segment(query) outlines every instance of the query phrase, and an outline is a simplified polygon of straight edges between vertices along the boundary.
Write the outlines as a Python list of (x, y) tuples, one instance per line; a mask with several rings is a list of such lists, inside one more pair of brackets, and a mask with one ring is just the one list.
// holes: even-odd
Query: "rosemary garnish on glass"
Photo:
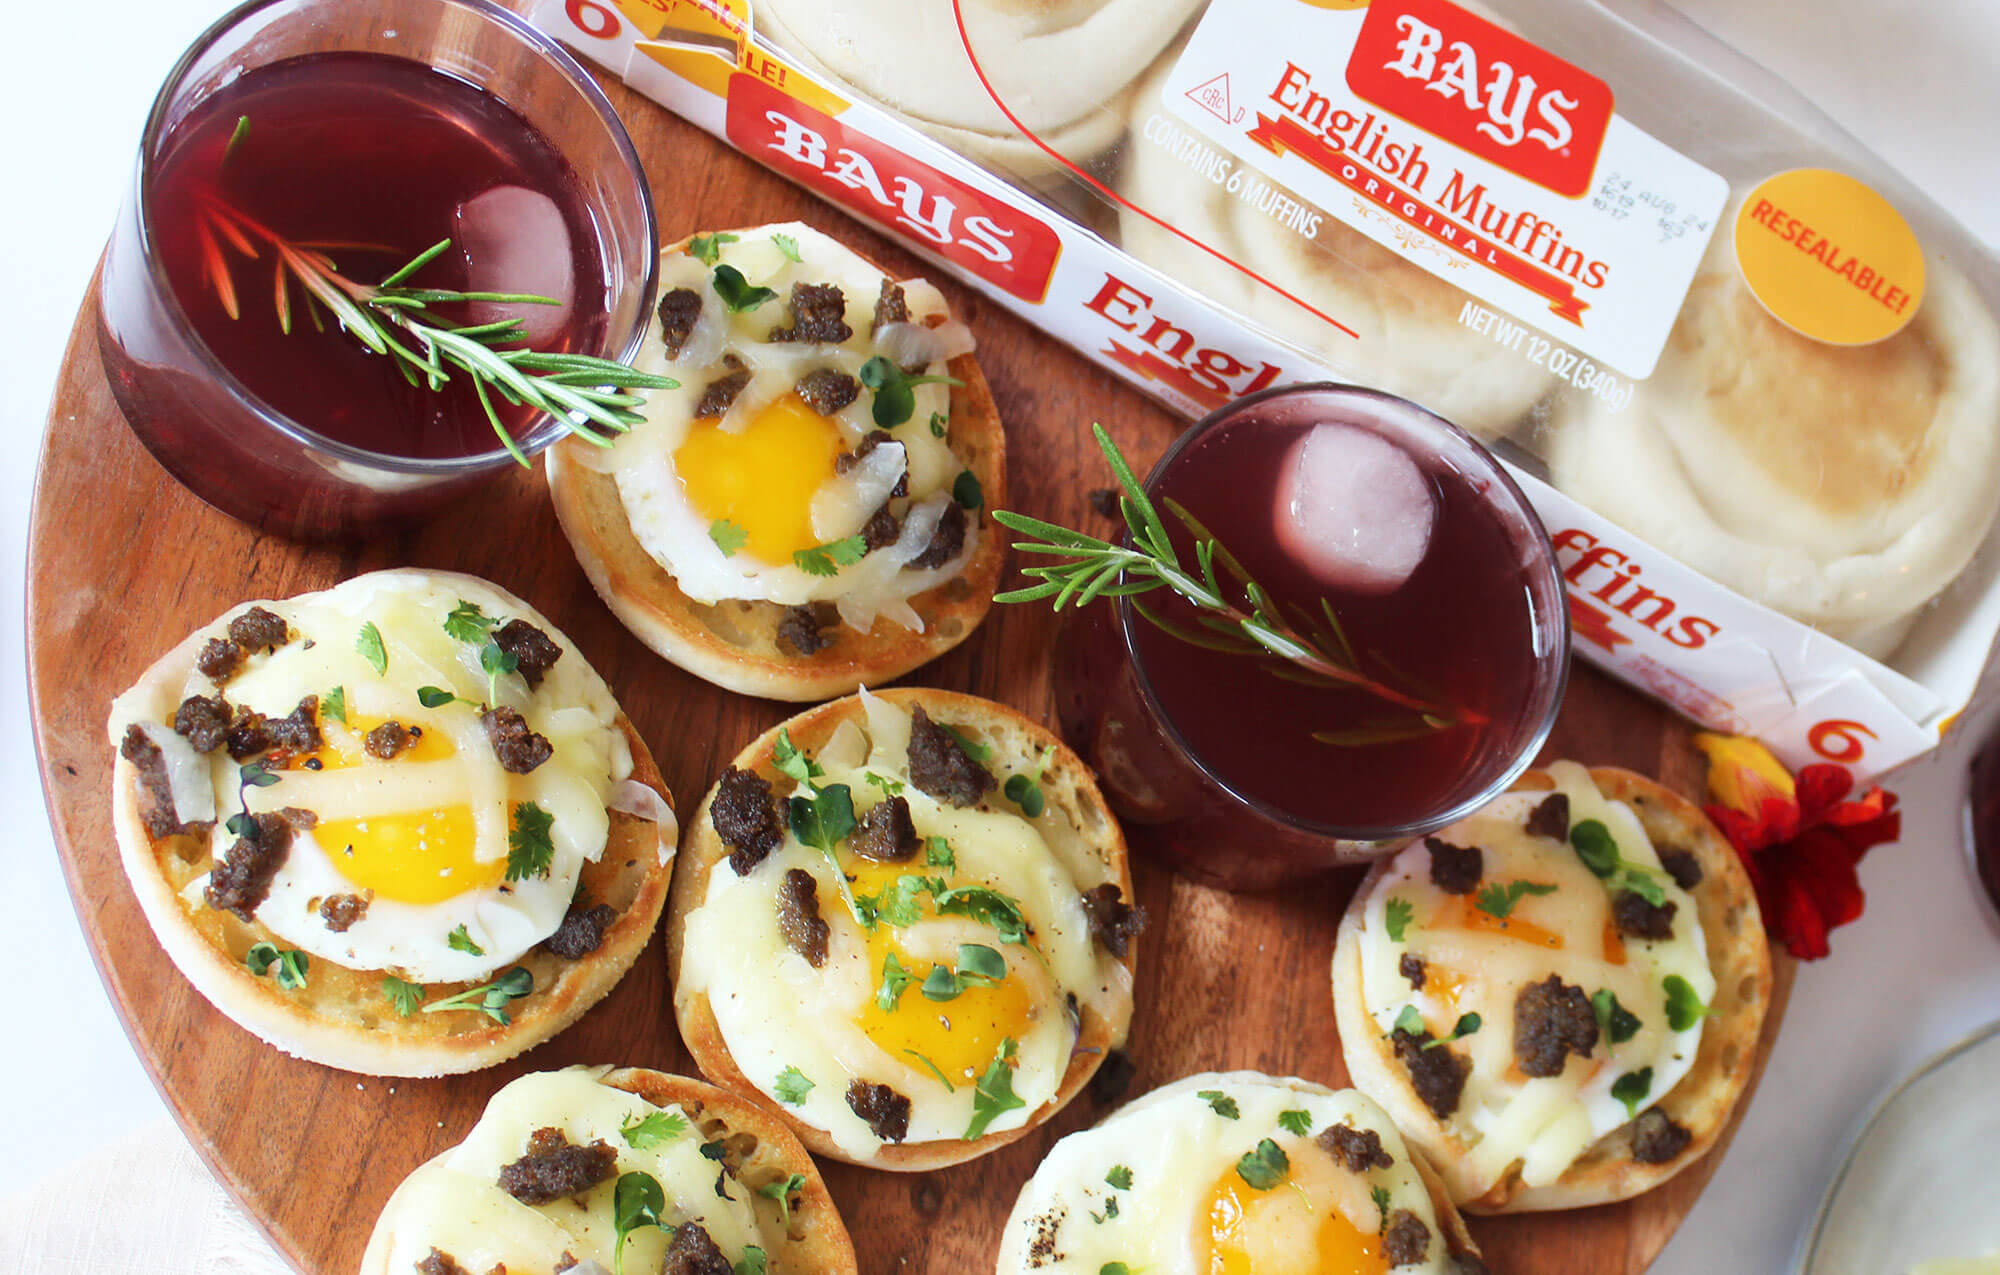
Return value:
[[(1134, 612), (1173, 637), (1207, 649), (1258, 659), (1270, 675), (1311, 686), (1365, 692), (1399, 711), (1394, 716), (1352, 729), (1315, 732), (1313, 738), (1327, 744), (1353, 746), (1417, 737), (1460, 724), (1482, 722), (1484, 717), (1390, 683), (1393, 670), (1371, 673), (1349, 641), (1330, 602), (1321, 596), (1317, 609), (1276, 603), (1269, 593), (1192, 513), (1172, 498), (1160, 502), (1193, 537), (1194, 567), (1184, 566), (1158, 510), (1101, 424), (1092, 426), (1094, 436), (1121, 488), (1120, 502), (1130, 545), (1116, 544), (1013, 511), (995, 510), (992, 516), (1004, 526), (1036, 539), (1013, 544), (1020, 553), (1061, 557), (1070, 561), (1026, 567), (1022, 572), (1039, 583), (997, 595), (996, 602), (1026, 602), (1052, 598), (1054, 608), (1086, 604), (1099, 597), (1128, 597)], [(1176, 622), (1138, 600), (1139, 595), (1167, 587), (1195, 609), (1195, 627)]]
[(390, 357), (409, 384), (440, 391), (455, 371), (467, 374), (496, 436), (523, 467), (529, 463), (495, 410), (492, 396), (561, 418), (573, 434), (601, 447), (614, 441), (592, 425), (617, 435), (642, 419), (635, 409), (645, 400), (633, 390), (678, 387), (673, 379), (637, 371), (613, 360), (582, 355), (537, 351), (515, 344), (524, 338), (519, 318), (460, 326), (440, 320), (429, 308), (475, 302), (560, 305), (556, 299), (539, 295), (446, 290), (410, 286), (407, 281), (451, 246), (450, 238), (441, 240), (374, 285), (359, 283), (342, 276), (330, 253), (342, 250), (381, 250), (379, 245), (293, 241), (241, 212), (219, 194), (206, 193), (199, 225), (204, 275), (230, 319), (240, 318), (240, 307), (224, 246), (254, 260), (269, 248), (274, 262), (273, 302), (282, 332), (292, 332), (292, 284), (300, 287), (308, 319), (322, 332), (321, 308), (370, 351)]

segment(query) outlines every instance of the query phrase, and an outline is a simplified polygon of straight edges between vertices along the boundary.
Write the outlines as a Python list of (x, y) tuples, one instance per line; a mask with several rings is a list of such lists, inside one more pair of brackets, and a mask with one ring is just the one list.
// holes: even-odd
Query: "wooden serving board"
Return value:
[[(189, 987), (157, 944), (119, 867), (107, 801), (113, 751), (105, 733), (108, 704), (164, 649), (240, 600), (322, 588), (362, 571), (408, 564), (475, 572), (528, 599), (567, 632), (613, 687), (686, 813), (741, 746), (793, 710), (715, 689), (659, 659), (624, 630), (596, 598), (559, 531), (540, 472), (514, 474), (418, 531), (357, 546), (313, 548), (263, 536), (210, 509), (168, 477), (127, 431), (98, 361), (94, 288), (77, 319), (53, 403), (32, 514), (27, 609), (31, 707), (52, 823), (74, 902), (106, 986), (144, 1063), (199, 1153), (293, 1263), (311, 1275), (352, 1273), (381, 1204), (408, 1171), (464, 1136), (495, 1089), (525, 1072), (579, 1063), (618, 1063), (693, 1073), (671, 1013), (663, 950), (656, 940), (613, 993), (568, 1032), (501, 1068), (432, 1081), (366, 1079), (290, 1059), (235, 1026)], [(1336, 924), (1359, 873), (1341, 873), (1277, 895), (1238, 897), (1184, 882), (1143, 860), (1135, 864), (1140, 899), (1149, 913), (1130, 1048), (1138, 1069), (1131, 1095), (1195, 1071), (1250, 1068), (1344, 1085), (1327, 973)], [(1010, 435), (1012, 507), (1084, 526), (1087, 489), (1107, 484), (1087, 431), (1101, 420), (1142, 472), (1184, 425), (1179, 419), (967, 289), (941, 280), (955, 312), (971, 324)], [(1054, 1141), (1106, 1111), (1086, 1094), (1046, 1126), (999, 1153), (951, 1170), (909, 1176), (822, 1165), (867, 1273), (958, 1274), (990, 1270), (1000, 1230), (1019, 1188)], [(666, 242), (700, 229), (803, 218), (901, 274), (931, 273), (912, 257), (614, 82), (603, 83), (651, 169)], [(1495, 1271), (1615, 1275), (1644, 1269), (1694, 1203), (1721, 1150), (1661, 1188), (1629, 1204), (1473, 1223)], [(1630, 767), (1694, 794), (1704, 773), (1683, 721), (1580, 665), (1547, 755)], [(966, 643), (909, 680), (991, 696), (1051, 721), (1047, 657), (1055, 626), (1046, 607), (999, 608)], [(1791, 968), (1782, 961), (1764, 1051), (1782, 1014)]]

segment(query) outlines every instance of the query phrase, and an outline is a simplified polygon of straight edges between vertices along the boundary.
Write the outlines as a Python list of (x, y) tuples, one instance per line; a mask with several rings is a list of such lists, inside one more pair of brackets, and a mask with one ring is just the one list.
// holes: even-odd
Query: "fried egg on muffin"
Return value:
[(1620, 1200), (1665, 1180), (1713, 1145), (1748, 1080), (1771, 988), (1769, 955), (1753, 891), (1734, 853), (1697, 808), (1636, 774), (1559, 762), (1529, 775), (1489, 806), (1378, 864), (1348, 908), (1336, 947), (1332, 978), (1343, 1053), (1357, 1086), (1383, 1104), (1441, 1172), (1457, 1202), (1474, 1213), (1556, 1208)]
[(615, 1271), (692, 1275), (733, 1272), (779, 1275), (841, 1275), (857, 1269), (851, 1243), (811, 1158), (782, 1124), (756, 1108), (703, 1082), (647, 1070), (573, 1067), (523, 1076), (497, 1091), (466, 1138), (413, 1171), (384, 1206), (361, 1262), (361, 1275), (485, 1275), (607, 1275)]
[(969, 1159), (1010, 1141), (1067, 1103), (1129, 1026), (1136, 914), (1120, 833), (1083, 764), (1044, 729), (1002, 706), (956, 693), (925, 690), (851, 696), (796, 717), (740, 753), (692, 821), (667, 925), (681, 1033), (706, 1076), (785, 1115), (813, 1151), (873, 1167), (924, 1170)]
[(556, 1032), (611, 988), (645, 942), (663, 904), (678, 827), (652, 762), (602, 680), (546, 618), (506, 591), (469, 575), (398, 569), (359, 576), (324, 592), (241, 606), (185, 640), (112, 705), (111, 734), (119, 753), (114, 802), (123, 860), (157, 935), (200, 991), (242, 1025), (293, 1054), (375, 1074), (435, 1074), (488, 1065)]
[(549, 474), (559, 517), (594, 585), (624, 623), (663, 656), (728, 689), (780, 698), (817, 699), (895, 676), (953, 646), (980, 622), (990, 602), (1003, 548), (984, 512), (1004, 497), (1004, 456), (996, 411), (973, 359), (970, 329), (949, 317), (942, 294), (922, 280), (895, 281), (846, 247), (802, 223), (696, 236), (662, 257), (663, 301), (639, 364), (678, 381), (678, 388), (649, 391), (641, 422), (603, 449), (568, 439), (551, 454)]
[(1239, 1072), (1190, 1076), (1133, 1101), (1097, 1125), (1056, 1142), (1023, 1189), (1004, 1228), (997, 1275), (1098, 1275), (1109, 1270), (1174, 1275), (1464, 1275), (1486, 1269), (1442, 1185), (1377, 1104), (1355, 1090), (1335, 1091), (1308, 1081)]

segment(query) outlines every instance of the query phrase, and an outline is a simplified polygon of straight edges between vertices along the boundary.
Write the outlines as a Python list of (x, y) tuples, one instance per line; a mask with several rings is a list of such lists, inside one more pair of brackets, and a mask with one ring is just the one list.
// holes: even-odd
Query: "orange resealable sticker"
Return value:
[(1913, 230), (1890, 202), (1868, 185), (1846, 174), (1824, 169), (1796, 169), (1767, 178), (1748, 193), (1737, 214), (1733, 233), (1737, 262), (1752, 293), (1776, 319), (1809, 338), (1836, 345), (1862, 345), (1881, 341), (1901, 330), (1922, 306), (1926, 273), (1924, 251)]

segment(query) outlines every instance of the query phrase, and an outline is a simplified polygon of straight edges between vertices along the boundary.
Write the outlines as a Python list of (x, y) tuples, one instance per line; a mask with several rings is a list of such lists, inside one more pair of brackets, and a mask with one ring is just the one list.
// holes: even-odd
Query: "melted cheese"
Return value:
[[(1096, 1275), (1111, 1261), (1155, 1275), (1389, 1275), (1382, 1249), (1385, 1217), (1406, 1208), (1427, 1226), (1431, 1239), (1421, 1261), (1395, 1268), (1395, 1275), (1427, 1275), (1452, 1269), (1434, 1209), (1399, 1132), (1380, 1108), (1356, 1090), (1332, 1091), (1308, 1082), (1243, 1072), (1192, 1076), (1140, 1098), (1093, 1128), (1066, 1136), (1052, 1148), (1022, 1192), (1003, 1233), (998, 1272)], [(1313, 1141), (1336, 1123), (1376, 1132), (1393, 1164), (1356, 1174)], [(1288, 1166), (1281, 1184), (1259, 1191), (1237, 1172), (1238, 1160), (1267, 1137), (1285, 1153)], [(1218, 1093), (1237, 1104), (1235, 1120), (1217, 1112), (1203, 1093)], [(1278, 1123), (1283, 1112), (1305, 1112), (1306, 1135), (1297, 1134)], [(1107, 1180), (1119, 1166), (1130, 1171), (1130, 1186), (1120, 1189)], [(1378, 1206), (1374, 1192), (1385, 1192), (1386, 1208)]]
[[(1430, 854), (1420, 842), (1400, 853), (1369, 898), (1360, 951), (1364, 1005), (1386, 1037), (1407, 1007), (1414, 1006), (1433, 1035), (1448, 1035), (1461, 1014), (1477, 1012), (1482, 1028), (1451, 1045), (1474, 1064), (1458, 1109), (1447, 1125), (1473, 1148), (1463, 1162), (1445, 1167), (1459, 1199), (1479, 1195), (1518, 1164), (1523, 1182), (1535, 1187), (1555, 1181), (1592, 1144), (1632, 1117), (1612, 1090), (1623, 1076), (1651, 1067), (1651, 1085), (1635, 1111), (1653, 1105), (1689, 1071), (1699, 1048), (1701, 1023), (1675, 1033), (1667, 1021), (1665, 979), (1678, 974), (1706, 1005), (1716, 992), (1695, 901), (1659, 868), (1659, 857), (1632, 809), (1602, 796), (1582, 766), (1557, 762), (1549, 771), (1570, 803), (1571, 826), (1595, 819), (1608, 828), (1623, 859), (1646, 869), (1676, 907), (1670, 939), (1655, 941), (1621, 937), (1613, 921), (1611, 891), (1566, 844), (1528, 834), (1523, 825), (1545, 794), (1513, 792), (1436, 836), (1448, 843), (1480, 847), (1485, 860), (1481, 888), (1521, 881), (1556, 887), (1550, 894), (1522, 894), (1504, 920), (1477, 906), (1477, 896), (1449, 896), (1430, 883)], [(1571, 1056), (1556, 1077), (1528, 1078), (1514, 1063), (1514, 1003), (1519, 991), (1553, 974), (1591, 994), (1608, 989), (1641, 1023), (1633, 1037), (1615, 1046), (1603, 1038), (1588, 1059)], [(1394, 898), (1413, 908), (1401, 945), (1389, 940), (1385, 907)], [(1425, 961), (1425, 988), (1415, 992), (1398, 969), (1406, 950)]]
[[(825, 367), (854, 377), (878, 351), (871, 327), (883, 275), (851, 250), (801, 222), (760, 228), (717, 246), (714, 265), (677, 250), (662, 255), (660, 290), (691, 289), (703, 299), (702, 317), (678, 358), (668, 359), (663, 342), (649, 338), (638, 359), (641, 369), (677, 379), (679, 388), (650, 390), (641, 411), (644, 419), (603, 452), (572, 448), (579, 461), (613, 475), (634, 537), (690, 597), (709, 605), (728, 598), (796, 605), (832, 600), (849, 624), (865, 632), (879, 614), (913, 630), (924, 626), (907, 600), (958, 575), (977, 547), (978, 523), (971, 521), (960, 554), (937, 568), (911, 568), (964, 465), (949, 445), (950, 387), (940, 380), (917, 384), (910, 418), (889, 429), (897, 449), (877, 452), (894, 473), (837, 472), (833, 460), (875, 430), (869, 389), (831, 417), (822, 417), (793, 392), (802, 374)], [(792, 286), (829, 283), (841, 288), (852, 337), (839, 345), (769, 341), (772, 330), (787, 323)], [(827, 575), (801, 569), (793, 554), (857, 533), (905, 473), (909, 492), (887, 504), (903, 523), (903, 538)], [(714, 269), (733, 267), (753, 286), (770, 288), (775, 297), (732, 314), (713, 288)], [(709, 386), (730, 372), (724, 357), (737, 359), (750, 378), (719, 419), (694, 415)], [(913, 323), (944, 318), (944, 301), (934, 288), (910, 280), (904, 293)], [(710, 534), (722, 518), (743, 531), (744, 544), (730, 553)], [(778, 234), (791, 237), (802, 260), (793, 262), (776, 244)], [(945, 359), (919, 369), (923, 376), (948, 376)]]
[[(647, 1172), (659, 1183), (667, 1202), (663, 1222), (697, 1221), (733, 1264), (752, 1246), (773, 1250), (762, 1232), (752, 1187), (728, 1177), (722, 1183), (728, 1198), (717, 1194), (719, 1163), (701, 1155), (702, 1132), (679, 1106), (655, 1107), (640, 1097), (597, 1082), (608, 1068), (577, 1068), (526, 1075), (498, 1091), (463, 1142), (418, 1169), (399, 1191), (379, 1226), (395, 1236), (386, 1270), (410, 1271), (436, 1246), (470, 1272), (486, 1272), (501, 1264), (522, 1275), (551, 1271), (565, 1252), (614, 1270), (616, 1233), (612, 1206), (616, 1176), (599, 1184), (581, 1197), (581, 1207), (567, 1198), (536, 1207), (522, 1203), (498, 1188), (499, 1171), (525, 1153), (531, 1134), (540, 1128), (559, 1128), (574, 1145), (603, 1140), (617, 1151), (617, 1173)], [(665, 1230), (645, 1226), (626, 1239), (623, 1268), (629, 1272), (659, 1271), (668, 1240)], [(662, 1110), (688, 1123), (685, 1133), (641, 1150), (627, 1143), (620, 1131)]]
[[(863, 930), (843, 901), (840, 880), (823, 854), (791, 837), (746, 878), (720, 865), (710, 873), (705, 900), (688, 917), (681, 976), (684, 986), (707, 993), (724, 1041), (743, 1074), (775, 1101), (780, 1074), (793, 1067), (813, 1083), (804, 1100), (787, 1108), (800, 1120), (827, 1133), (849, 1155), (864, 1159), (883, 1144), (845, 1102), (851, 1079), (889, 1085), (913, 1101), (907, 1141), (959, 1139), (974, 1116), (974, 1085), (1007, 1039), (1018, 1045), (1011, 1085), (1025, 1105), (993, 1120), (990, 1131), (1019, 1127), (1055, 1093), (1069, 1064), (1077, 1028), (1065, 1005), (1070, 994), (1115, 1023), (1130, 1016), (1130, 972), (1092, 944), (1080, 892), (1104, 880), (1102, 866), (1073, 864), (1081, 838), (1054, 804), (1032, 821), (997, 799), (994, 809), (961, 809), (941, 804), (907, 783), (908, 713), (863, 691), (867, 728), (845, 724), (814, 758), (825, 770), (816, 783), (848, 785), (858, 817), (884, 797), (867, 775), (900, 784), (919, 837), (947, 839), (956, 867), (932, 866), (924, 852), (901, 864), (877, 864), (840, 853), (854, 895), (875, 895), (904, 876), (945, 879), (950, 887), (983, 885), (1015, 899), (1033, 934), (1028, 944), (1003, 944), (994, 928), (968, 917), (938, 915), (929, 892), (920, 892), (922, 918), (914, 925)], [(816, 970), (786, 944), (779, 927), (775, 893), (786, 872), (796, 867), (816, 877), (819, 912), (830, 928), (828, 960)], [(931, 1002), (919, 986), (934, 964), (954, 964), (961, 944), (986, 945), (1007, 961), (1008, 974), (993, 988), (970, 988), (953, 1001)], [(893, 952), (912, 979), (889, 1012), (878, 1003), (885, 954)], [(780, 803), (803, 788), (781, 780), (775, 786)]]
[[(495, 620), (520, 616), (521, 606), (477, 579), (388, 570), (357, 577), (330, 590), (266, 604), (289, 623), (294, 637), (273, 651), (250, 653), (221, 691), (230, 703), (276, 718), (291, 714), (305, 696), (319, 696), (322, 746), (313, 756), (270, 761), (276, 784), (244, 788), (238, 763), (221, 748), (201, 759), (223, 815), (300, 808), (317, 816), (314, 827), (299, 830), (256, 918), (289, 946), (348, 968), (390, 970), (420, 983), (482, 980), (516, 959), (560, 925), (584, 863), (599, 858), (608, 840), (610, 794), (631, 773), (632, 761), (609, 689), (577, 652), (568, 648), (533, 692), (519, 674), (502, 675), (493, 689), (479, 663), (479, 646), (446, 633), (444, 618), (463, 600)], [(552, 745), (552, 757), (527, 775), (511, 775), (499, 765), (475, 704), (491, 695), (516, 710)], [(527, 802), (549, 815), (552, 859), (547, 875), (504, 881), (516, 809)], [(390, 761), (368, 757), (361, 741), (369, 729), (390, 719), (423, 732), (417, 742)], [(215, 694), (213, 683), (192, 669), (170, 705), (121, 701), (113, 715), (171, 716), (180, 697)], [(370, 898), (366, 912), (345, 931), (332, 931), (318, 911), (322, 900), (345, 893)], [(357, 646), (364, 624), (379, 634), (386, 663), (380, 673)], [(437, 686), (459, 698), (434, 709), (422, 706), (417, 688)], [(219, 819), (211, 834), (213, 856), (223, 858), (236, 838)], [(338, 688), (346, 720), (326, 716), (328, 696)]]

